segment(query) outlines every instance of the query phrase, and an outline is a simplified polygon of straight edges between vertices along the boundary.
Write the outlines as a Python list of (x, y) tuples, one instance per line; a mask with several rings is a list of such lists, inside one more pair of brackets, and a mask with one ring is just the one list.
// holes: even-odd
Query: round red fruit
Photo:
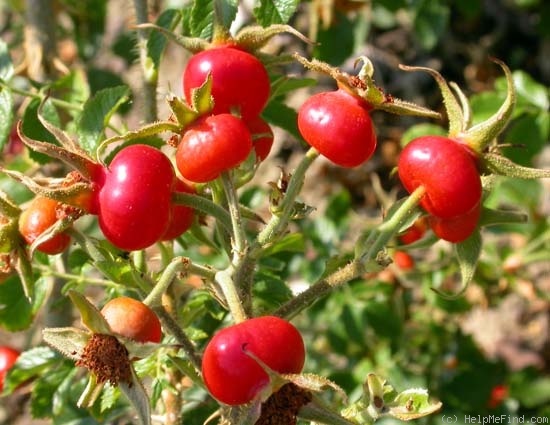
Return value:
[(230, 114), (221, 114), (202, 117), (185, 130), (176, 152), (176, 163), (179, 171), (184, 178), (193, 182), (207, 182), (215, 179), (223, 172), (231, 169), (237, 166), (247, 158), (253, 147), (250, 133), (242, 120)]
[(298, 112), (298, 128), (306, 142), (335, 164), (345, 167), (354, 167), (360, 165), (371, 157), (375, 150), (377, 142), (374, 128), (369, 112), (369, 107), (367, 103), (343, 89), (339, 89), (335, 91), (318, 93), (312, 96), (301, 106)]
[(467, 146), (451, 139), (440, 136), (424, 136), (411, 141), (401, 152), (398, 162), (398, 169), (399, 177), (406, 190), (411, 193), (420, 186), (424, 186), (426, 193), (422, 198), (420, 204), (429, 213), (440, 218), (450, 218), (466, 214), (480, 201), (482, 192), (481, 182), (474, 155), (468, 151)]
[[(32, 200), (28, 207), (21, 213), (18, 224), (20, 233), (29, 246), (41, 235), (58, 221), (58, 210), (61, 204), (57, 201), (49, 198), (38, 196)], [(66, 250), (70, 243), (71, 239), (68, 234), (62, 232), (55, 235), (51, 238), (43, 242), (36, 247), (37, 250), (50, 255), (58, 254)]]
[(119, 297), (113, 299), (106, 303), (101, 312), (113, 332), (133, 340), (144, 343), (149, 342), (157, 343), (161, 341), (162, 335), (161, 325), (159, 320), (155, 313), (146, 305), (139, 301), (128, 297)]
[[(161, 239), (165, 241), (171, 240), (179, 236), (192, 226), (194, 215), (194, 209), (183, 205), (172, 204), (171, 209), (171, 214), (169, 224), (167, 229)], [(174, 191), (182, 193), (194, 194), (195, 190), (192, 186), (177, 178), (174, 187)]]
[(99, 208), (98, 215), (100, 227), (104, 235), (112, 244), (121, 249), (129, 251), (143, 249), (158, 241), (166, 231), (169, 222), (171, 210), (171, 197), (172, 189), (175, 179), (175, 174), (170, 160), (159, 150), (147, 145), (138, 144), (126, 147), (116, 154), (105, 173), (105, 180), (99, 194)]
[(20, 352), (10, 347), (6, 346), (0, 346), (0, 392), (3, 391), (4, 380), (6, 375), (9, 370), (15, 363), (20, 354)]
[(413, 269), (415, 264), (414, 260), (411, 256), (411, 255), (406, 252), (402, 251), (396, 251), (394, 254), (393, 260), (398, 267), (403, 270), (411, 270)]
[(184, 93), (187, 101), (191, 102), (193, 89), (201, 86), (205, 81), (208, 74), (212, 75), (212, 90), (211, 94), (214, 100), (213, 114), (236, 112), (243, 117), (253, 117), (260, 114), (267, 102), (270, 91), (270, 83), (268, 74), (263, 64), (254, 56), (233, 46), (221, 46), (205, 50), (192, 56), (185, 69), (183, 76), (183, 83)]
[(251, 319), (224, 329), (218, 332), (207, 345), (203, 355), (202, 368), (203, 377), (206, 385), (211, 394), (221, 402), (230, 405), (237, 405), (244, 404), (252, 400), (269, 382), (269, 377), (256, 360), (246, 353), (251, 353), (273, 370), (282, 373), (300, 373), (303, 367), (305, 359), (305, 347), (301, 336), (297, 329), (290, 323), (280, 318), (272, 316), (264, 316)]
[(454, 243), (458, 243), (467, 239), (474, 231), (477, 227), (481, 211), (480, 204), (477, 204), (472, 210), (462, 215), (448, 219), (444, 219), (430, 215), (429, 222), (433, 232), (441, 239)]
[(244, 121), (251, 135), (256, 156), (258, 161), (264, 161), (270, 152), (274, 141), (274, 134), (269, 124), (259, 116), (249, 119)]

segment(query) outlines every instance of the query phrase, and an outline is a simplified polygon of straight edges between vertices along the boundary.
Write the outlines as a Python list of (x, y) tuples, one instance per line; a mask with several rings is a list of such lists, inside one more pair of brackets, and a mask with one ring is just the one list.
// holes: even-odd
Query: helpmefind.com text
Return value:
[(443, 415), (442, 420), (444, 424), (466, 424), (464, 425), (475, 424), (485, 425), (494, 424), (522, 424), (526, 425), (537, 424), (550, 424), (550, 420), (548, 417), (526, 416), (525, 415), (515, 416), (507, 414), (503, 414), (499, 415), (462, 415), (461, 419), (458, 415)]

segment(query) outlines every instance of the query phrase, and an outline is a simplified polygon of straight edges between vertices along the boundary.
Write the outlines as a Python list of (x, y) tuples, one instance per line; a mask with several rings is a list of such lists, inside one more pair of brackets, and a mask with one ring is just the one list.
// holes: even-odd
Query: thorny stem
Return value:
[(285, 230), (291, 216), (295, 201), (303, 185), (305, 174), (312, 163), (319, 156), (319, 152), (312, 148), (310, 148), (292, 175), (289, 182), (288, 187), (280, 207), (279, 213), (273, 216), (257, 237), (257, 246), (254, 247), (252, 255), (255, 257), (265, 246), (275, 241)]
[[(140, 59), (142, 70), (142, 76), (143, 86), (142, 97), (144, 104), (144, 118), (145, 122), (154, 122), (157, 118), (157, 109), (156, 96), (158, 75), (153, 63), (147, 52), (147, 45), (148, 35), (150, 30), (138, 27), (137, 31), (138, 39), (138, 44)], [(148, 23), (148, 4), (147, 0), (134, 0), (134, 7), (136, 15), (136, 25)]]
[[(424, 187), (420, 187), (413, 192), (394, 213), (375, 230), (371, 234), (369, 238), (364, 242), (366, 246), (357, 247), (359, 253), (354, 260), (322, 279), (318, 281), (275, 311), (273, 315), (288, 318), (293, 316), (319, 299), (325, 296), (337, 288), (367, 272), (371, 266), (379, 267), (371, 263), (376, 260), (378, 253), (382, 250), (388, 242), (400, 229), (405, 222), (414, 212), (416, 206), (425, 193)], [(363, 242), (360, 238), (358, 244)]]

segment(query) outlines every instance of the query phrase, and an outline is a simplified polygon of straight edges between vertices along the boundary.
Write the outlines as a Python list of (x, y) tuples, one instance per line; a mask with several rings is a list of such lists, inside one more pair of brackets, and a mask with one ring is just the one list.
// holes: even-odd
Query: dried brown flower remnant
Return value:
[(98, 383), (108, 382), (114, 386), (122, 382), (132, 385), (132, 375), (131, 364), (128, 351), (113, 335), (93, 334), (87, 344), (84, 348), (80, 359), (76, 362), (76, 366), (85, 367), (96, 376)]
[(292, 383), (287, 383), (280, 390), (272, 394), (262, 405), (261, 415), (254, 425), (296, 425), (297, 421), (296, 417), (301, 407), (312, 401), (312, 397), (310, 392)]

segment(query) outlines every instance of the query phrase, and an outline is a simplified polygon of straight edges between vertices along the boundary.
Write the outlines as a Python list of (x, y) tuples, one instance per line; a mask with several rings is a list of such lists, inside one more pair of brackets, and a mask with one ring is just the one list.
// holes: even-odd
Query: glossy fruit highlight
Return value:
[(207, 182), (215, 179), (223, 172), (231, 169), (237, 166), (247, 158), (253, 147), (250, 133), (242, 120), (230, 114), (220, 114), (200, 118), (185, 130), (176, 152), (176, 163), (179, 171), (184, 178), (193, 182)]
[(424, 186), (426, 192), (420, 203), (425, 210), (436, 217), (447, 219), (463, 215), (469, 212), (480, 202), (482, 191), (480, 178), (473, 153), (469, 152), (466, 146), (454, 140), (440, 136), (424, 136), (414, 140), (407, 144), (401, 153), (398, 162), (398, 169), (399, 177), (406, 190), (411, 193), (420, 186)]
[(143, 249), (158, 241), (164, 234), (168, 226), (171, 210), (171, 192), (176, 177), (170, 160), (159, 150), (147, 145), (138, 144), (126, 147), (116, 154), (105, 173), (105, 180), (99, 194), (99, 208), (98, 215), (100, 227), (104, 235), (112, 244), (121, 249), (129, 251)]
[(205, 81), (208, 74), (212, 75), (212, 89), (211, 94), (214, 100), (213, 114), (230, 113), (235, 113), (247, 118), (259, 115), (266, 104), (270, 93), (270, 83), (268, 74), (263, 64), (254, 56), (234, 46), (226, 45), (205, 50), (192, 56), (185, 69), (183, 76), (183, 87), (186, 100), (191, 103), (193, 89), (201, 86)]
[(252, 400), (269, 382), (269, 377), (259, 364), (246, 353), (252, 353), (269, 367), (280, 373), (301, 373), (305, 359), (305, 347), (301, 336), (297, 329), (290, 323), (280, 318), (272, 316), (264, 316), (251, 319), (241, 323), (223, 329), (216, 334), (207, 345), (203, 356), (202, 367), (203, 377), (206, 385), (211, 394), (221, 402), (230, 405), (237, 405), (244, 404)]
[(374, 128), (369, 112), (369, 107), (363, 100), (349, 93), (342, 88), (335, 91), (318, 93), (312, 96), (301, 106), (298, 112), (298, 128), (305, 141), (320, 152), (324, 156), (334, 163), (343, 167), (354, 167), (360, 165), (371, 157), (375, 150), (377, 142)]
[(112, 331), (127, 338), (143, 343), (148, 342), (159, 343), (162, 337), (162, 333), (160, 321), (156, 315), (148, 306), (137, 300), (127, 297), (119, 297), (111, 300), (105, 304), (101, 311)]

